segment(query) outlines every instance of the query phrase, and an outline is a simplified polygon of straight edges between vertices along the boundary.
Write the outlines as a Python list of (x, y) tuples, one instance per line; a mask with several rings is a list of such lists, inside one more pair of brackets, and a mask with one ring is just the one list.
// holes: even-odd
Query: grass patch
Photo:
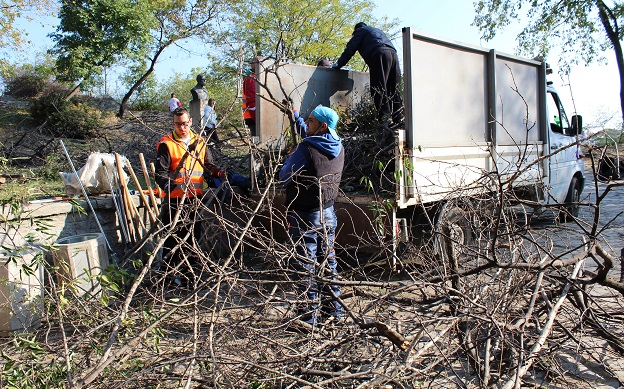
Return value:
[[(60, 196), (66, 196), (64, 186), (59, 176), (57, 179), (53, 179), (41, 177), (41, 171), (44, 167), (40, 168), (25, 169), (11, 169), (10, 174), (23, 174), (24, 178), (7, 178), (6, 183), (0, 186), (0, 203), (4, 203), (16, 201), (25, 202), (32, 200)], [(0, 173), (9, 173), (4, 169), (0, 169)]]

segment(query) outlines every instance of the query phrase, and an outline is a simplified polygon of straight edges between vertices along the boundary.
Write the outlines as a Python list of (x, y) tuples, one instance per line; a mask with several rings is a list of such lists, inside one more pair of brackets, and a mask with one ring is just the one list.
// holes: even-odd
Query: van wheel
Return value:
[(463, 282), (462, 275), (479, 262), (478, 231), (479, 226), (475, 219), (475, 207), (467, 200), (452, 200), (442, 205), (438, 211), (436, 222), (434, 238), (434, 247), (436, 255), (443, 267), (443, 272), (449, 275), (453, 286), (459, 290)]
[(442, 257), (452, 259), (458, 259), (465, 254), (474, 237), (472, 222), (472, 217), (469, 212), (469, 207), (449, 202), (443, 205), (439, 211), (436, 229), (436, 251)]
[(569, 222), (578, 217), (580, 205), (579, 207), (581, 189), (580, 187), (580, 183), (577, 177), (573, 177), (571, 181), (564, 205), (560, 209), (558, 215), (558, 220), (564, 223)]
[(486, 276), (485, 268), (493, 264), (492, 259), (503, 262), (510, 261), (511, 252), (510, 247), (514, 246), (514, 230), (525, 223), (518, 218), (517, 210), (509, 206), (500, 207), (496, 198), (490, 195), (468, 199), (452, 200), (442, 205), (437, 214), (434, 241), (434, 247), (436, 256), (445, 273), (458, 290), (462, 290), (464, 285), (470, 288), (469, 284), (476, 284), (474, 277)]

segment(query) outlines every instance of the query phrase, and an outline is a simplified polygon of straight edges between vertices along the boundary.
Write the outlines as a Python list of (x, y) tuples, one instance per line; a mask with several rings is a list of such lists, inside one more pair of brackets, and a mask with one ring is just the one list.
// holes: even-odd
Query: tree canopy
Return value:
[(247, 3), (238, 4), (233, 9), (233, 28), (226, 34), (231, 42), (238, 42), (248, 57), (259, 55), (287, 61), (295, 61), (310, 64), (316, 64), (320, 58), (337, 59), (351, 35), (354, 25), (358, 22), (363, 21), (387, 31), (395, 27), (396, 23), (389, 23), (384, 20), (375, 21), (371, 15), (374, 7), (372, 3), (362, 0), (319, 0), (312, 5), (304, 0), (258, 0), (251, 6)]
[(604, 59), (603, 52), (610, 49), (614, 51), (620, 75), (620, 104), (624, 120), (624, 61), (621, 44), (624, 33), (620, 27), (624, 21), (624, 4), (620, 1), (607, 2), (600, 0), (564, 0), (555, 2), (547, 0), (480, 0), (475, 3), (476, 16), (473, 24), (479, 28), (486, 40), (492, 39), (498, 31), (502, 30), (517, 20), (528, 20), (527, 24), (518, 36), (518, 43), (521, 54), (536, 56), (546, 58), (553, 48), (558, 48), (560, 56), (558, 62), (560, 69), (567, 73), (572, 65), (582, 62), (587, 64)]
[(0, 47), (15, 47), (20, 45), (24, 40), (24, 31), (16, 27), (15, 21), (19, 18), (25, 18), (32, 21), (33, 14), (40, 13), (48, 13), (54, 6), (54, 0), (0, 0)]
[(136, 52), (145, 50), (150, 41), (150, 29), (156, 26), (157, 21), (153, 16), (152, 2), (145, 0), (87, 0), (81, 1), (63, 0), (59, 14), (60, 22), (56, 32), (50, 35), (55, 43), (55, 47), (49, 51), (57, 57), (57, 69), (60, 80), (75, 82), (82, 82), (102, 73), (105, 68), (113, 65), (121, 59), (132, 55)]

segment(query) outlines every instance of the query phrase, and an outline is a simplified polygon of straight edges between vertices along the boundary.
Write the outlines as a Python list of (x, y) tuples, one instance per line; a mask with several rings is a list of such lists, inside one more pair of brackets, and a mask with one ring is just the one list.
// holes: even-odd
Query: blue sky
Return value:
[[(478, 29), (471, 25), (475, 14), (472, 0), (447, 0), (440, 2), (425, 0), (396, 0), (391, 2), (376, 0), (377, 7), (377, 16), (385, 16), (398, 19), (402, 26), (408, 26), (414, 29), (443, 38), (495, 49), (502, 52), (514, 54), (516, 47), (516, 35), (523, 27), (519, 24), (513, 24), (491, 41), (482, 41)], [(562, 79), (556, 72), (558, 68), (554, 67), (555, 73), (550, 77), (562, 98), (569, 116), (575, 112), (582, 113), (586, 127), (598, 123), (604, 117), (614, 116), (617, 123), (621, 123), (621, 114), (619, 106), (619, 78), (614, 54), (608, 51), (605, 55), (608, 61), (607, 65), (595, 64), (588, 67), (581, 65), (573, 68), (569, 78)], [(556, 65), (557, 57), (549, 57), (548, 62), (552, 65)], [(612, 119), (610, 125), (616, 125)]]
[[(474, 17), (473, 0), (446, 0), (442, 2), (427, 0), (373, 0), (377, 7), (375, 12), (377, 17), (385, 16), (391, 19), (398, 19), (401, 26), (407, 27), (443, 38), (495, 49), (502, 52), (514, 54), (516, 45), (515, 37), (522, 26), (512, 25), (490, 42), (482, 41), (478, 29), (471, 25)], [(593, 125), (606, 116), (613, 116), (617, 119), (621, 116), (619, 108), (619, 82), (617, 68), (613, 54), (609, 52), (605, 54), (609, 64), (605, 65), (578, 66), (572, 70), (569, 84), (567, 78), (563, 79), (555, 73), (551, 78), (562, 97), (569, 115), (575, 112), (582, 114), (586, 125)], [(167, 75), (174, 71), (186, 74), (192, 67), (202, 67), (202, 57), (190, 58), (171, 51), (167, 52), (157, 66), (157, 73)], [(41, 22), (34, 21), (28, 24), (34, 51), (46, 51), (51, 42), (46, 36), (52, 29), (49, 25), (44, 28), (40, 27)], [(548, 60), (553, 65), (557, 63), (556, 57)], [(396, 43), (399, 53), (401, 43), (399, 39)], [(114, 89), (116, 85), (110, 85)]]

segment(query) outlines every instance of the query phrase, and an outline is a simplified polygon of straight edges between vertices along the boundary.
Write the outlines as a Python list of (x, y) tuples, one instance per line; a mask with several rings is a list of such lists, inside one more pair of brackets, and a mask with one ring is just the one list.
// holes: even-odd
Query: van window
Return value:
[(548, 92), (547, 105), (549, 116), (549, 122), (551, 130), (560, 134), (569, 135), (570, 125), (567, 116), (559, 99), (557, 94)]

